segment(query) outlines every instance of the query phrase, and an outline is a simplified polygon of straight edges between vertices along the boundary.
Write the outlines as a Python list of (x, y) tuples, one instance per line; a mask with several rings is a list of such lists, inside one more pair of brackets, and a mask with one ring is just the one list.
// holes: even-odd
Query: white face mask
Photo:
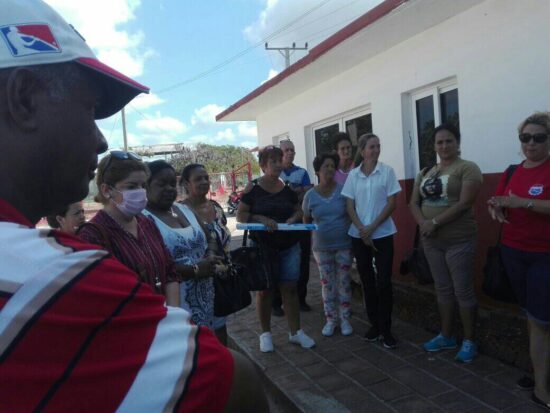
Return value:
[(123, 198), (121, 203), (115, 203), (116, 207), (126, 216), (134, 216), (140, 213), (146, 207), (147, 201), (146, 190), (142, 188), (130, 190), (126, 190), (120, 191), (114, 188), (113, 189), (118, 192), (121, 193)]

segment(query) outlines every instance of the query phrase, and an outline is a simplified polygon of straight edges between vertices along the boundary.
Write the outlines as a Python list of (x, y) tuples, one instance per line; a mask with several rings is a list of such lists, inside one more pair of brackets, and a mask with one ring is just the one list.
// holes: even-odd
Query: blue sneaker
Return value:
[(440, 332), (440, 334), (424, 344), (423, 347), (426, 351), (431, 352), (435, 352), (446, 349), (455, 349), (457, 346), (455, 337), (448, 338), (444, 337)]
[(455, 357), (455, 360), (461, 362), (465, 363), (469, 363), (473, 361), (477, 354), (477, 347), (475, 343), (470, 340), (463, 340), (462, 345), (460, 350)]

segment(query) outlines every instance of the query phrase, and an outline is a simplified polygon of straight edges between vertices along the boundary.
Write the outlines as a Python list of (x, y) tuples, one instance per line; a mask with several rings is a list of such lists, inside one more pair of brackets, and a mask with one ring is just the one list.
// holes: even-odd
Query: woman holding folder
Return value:
[[(274, 263), (272, 275), (281, 292), (289, 329), (289, 342), (299, 345), (303, 348), (312, 348), (315, 344), (314, 340), (305, 334), (300, 326), (299, 304), (296, 287), (299, 276), (300, 260), (300, 252), (299, 239), (295, 231), (277, 231), (277, 223), (293, 224), (302, 221), (302, 214), (296, 193), (285, 184), (279, 177), (282, 170), (282, 158), (283, 154), (280, 148), (273, 146), (267, 146), (259, 152), (259, 163), (264, 175), (260, 178), (252, 182), (246, 187), (237, 212), (237, 221), (244, 223), (252, 222), (264, 224), (267, 231), (254, 231), (251, 236), (252, 240), (257, 243), (264, 256), (268, 257)], [(256, 305), (262, 332), (260, 336), (260, 350), (265, 353), (274, 351), (271, 332), (272, 290), (257, 292)]]

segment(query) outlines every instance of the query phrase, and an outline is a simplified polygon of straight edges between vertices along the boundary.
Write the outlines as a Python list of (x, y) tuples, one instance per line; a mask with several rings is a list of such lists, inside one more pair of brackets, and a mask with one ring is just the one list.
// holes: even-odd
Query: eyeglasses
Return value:
[(103, 175), (107, 171), (111, 164), (113, 158), (117, 159), (118, 160), (127, 160), (142, 161), (142, 158), (138, 155), (136, 153), (127, 151), (114, 150), (110, 152), (109, 158), (105, 167), (103, 170)]
[(521, 133), (523, 134), (519, 134), (519, 140), (523, 143), (528, 144), (531, 140), (532, 138), (535, 143), (544, 143), (548, 138), (549, 134), (541, 133), (533, 134), (525, 133)]

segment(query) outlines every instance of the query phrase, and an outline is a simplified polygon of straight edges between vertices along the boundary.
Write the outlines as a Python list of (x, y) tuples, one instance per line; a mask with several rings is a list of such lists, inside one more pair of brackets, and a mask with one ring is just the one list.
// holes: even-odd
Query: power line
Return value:
[[(330, 16), (347, 7), (363, 0), (353, 0), (338, 8), (336, 9), (335, 9), (328, 13), (321, 16), (293, 29), (285, 34), (292, 33), (309, 25), (325, 18)], [(354, 20), (357, 18), (355, 17), (350, 20)], [(279, 37), (284, 34), (281, 34), (276, 37)], [(327, 29), (323, 29), (324, 32)], [(334, 27), (334, 24), (333, 26), (330, 27)]]
[(331, 0), (323, 0), (321, 3), (310, 9), (287, 24), (272, 33), (263, 39), (253, 45), (220, 63), (209, 69), (187, 79), (167, 87), (156, 92), (157, 95), (170, 91), (200, 79), (210, 74), (215, 72), (219, 69), (228, 64), (247, 54), (259, 46), (270, 40), (304, 18), (323, 6)]
[(117, 113), (114, 120), (109, 136), (109, 141), (111, 140), (114, 129), (118, 120), (118, 115), (119, 117), (118, 113)]

